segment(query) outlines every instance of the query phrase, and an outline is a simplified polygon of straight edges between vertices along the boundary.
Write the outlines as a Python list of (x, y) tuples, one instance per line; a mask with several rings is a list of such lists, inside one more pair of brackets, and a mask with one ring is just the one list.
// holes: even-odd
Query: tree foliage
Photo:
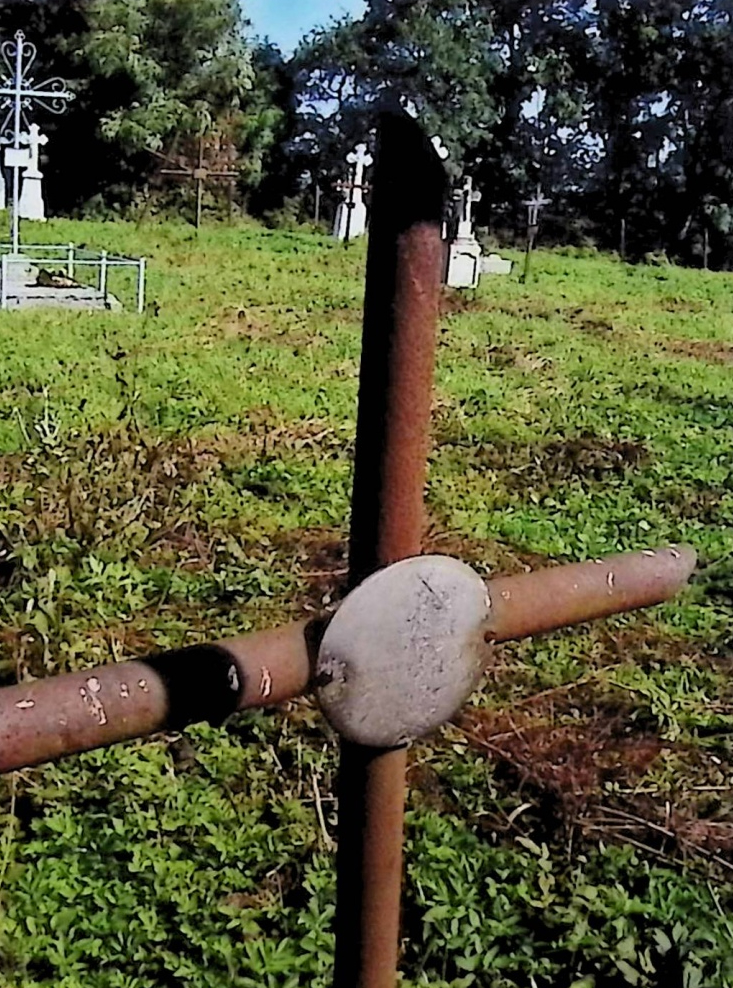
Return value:
[(518, 203), (541, 181), (570, 227), (576, 218), (596, 228), (602, 243), (618, 248), (623, 223), (631, 254), (662, 248), (689, 259), (699, 253), (702, 234), (707, 228), (720, 264), (733, 264), (733, 5), (727, 0), (468, 0), (458, 3), (423, 0), (372, 0), (363, 19), (336, 23), (308, 37), (295, 57), (302, 104), (301, 145), (309, 148), (324, 173), (343, 169), (344, 149), (365, 137), (372, 125), (371, 113), (380, 93), (389, 88), (399, 92), (452, 151), (454, 171), (471, 171), (484, 191), (480, 220), (518, 221)]
[(452, 174), (471, 173), (483, 192), (478, 221), (503, 229), (522, 229), (522, 200), (539, 182), (554, 201), (545, 228), (558, 237), (591, 236), (604, 247), (625, 247), (631, 257), (659, 249), (698, 264), (706, 241), (714, 264), (733, 267), (733, 2), (722, 0), (369, 0), (363, 18), (336, 20), (310, 33), (290, 60), (270, 43), (248, 40), (245, 12), (238, 0), (13, 0), (0, 6), (0, 37), (20, 27), (40, 45), (42, 65), (71, 79), (79, 97), (67, 117), (42, 122), (52, 133), (48, 179), (53, 207), (67, 209), (94, 201), (130, 201), (157, 166), (149, 150), (167, 150), (176, 139), (189, 140), (210, 125), (224, 126), (241, 151), (241, 187), (252, 210), (272, 210), (317, 184), (327, 192), (344, 174), (344, 156), (357, 142), (372, 140), (375, 110), (383, 93), (393, 91), (449, 149)]
[(279, 111), (268, 104), (268, 87), (263, 83), (262, 56), (246, 35), (247, 24), (240, 0), (22, 0), (0, 8), (0, 37), (7, 38), (19, 27), (39, 46), (41, 65), (68, 78), (78, 97), (67, 115), (56, 120), (45, 117), (42, 125), (59, 136), (49, 144), (49, 190), (53, 206), (66, 210), (93, 202), (129, 202), (159, 165), (150, 151), (166, 151), (210, 128), (225, 129), (243, 151), (242, 183), (247, 186), (261, 181), (264, 156), (275, 139)]
[(212, 124), (218, 117), (241, 109), (252, 83), (251, 55), (243, 37), (238, 0), (91, 0), (86, 5), (86, 30), (75, 38), (75, 56), (88, 67), (91, 79), (117, 83), (119, 87), (119, 105), (108, 110), (100, 119), (103, 137), (119, 141), (128, 149), (161, 148), (175, 133), (192, 133)]

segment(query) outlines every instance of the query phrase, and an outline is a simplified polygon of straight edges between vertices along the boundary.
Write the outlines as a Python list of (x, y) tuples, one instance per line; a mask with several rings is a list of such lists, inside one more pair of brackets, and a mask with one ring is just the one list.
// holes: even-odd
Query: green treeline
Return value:
[(292, 57), (252, 35), (239, 0), (16, 0), (0, 7), (0, 38), (21, 28), (38, 43), (44, 68), (65, 74), (79, 95), (70, 114), (44, 123), (55, 138), (49, 148), (48, 180), (53, 207), (62, 211), (135, 206), (160, 164), (151, 152), (179, 148), (211, 126), (224, 131), (241, 152), (240, 198), (254, 214), (286, 208), (302, 217), (312, 212), (316, 184), (328, 199), (348, 149), (369, 135), (374, 107), (385, 88), (395, 89), (451, 151), (450, 165), (456, 175), (470, 171), (483, 193), (478, 222), (502, 232), (522, 228), (522, 199), (540, 183), (553, 202), (544, 230), (554, 239), (625, 250), (631, 258), (653, 250), (699, 265), (707, 245), (711, 266), (733, 267), (733, 0), (455, 0), (370, 0), (363, 19), (334, 21), (306, 37)]

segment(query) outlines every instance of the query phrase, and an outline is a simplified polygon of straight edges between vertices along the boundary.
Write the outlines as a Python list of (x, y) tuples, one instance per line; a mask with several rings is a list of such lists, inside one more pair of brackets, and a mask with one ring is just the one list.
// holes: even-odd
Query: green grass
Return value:
[[(691, 541), (702, 558), (693, 586), (677, 600), (652, 611), (505, 647), (462, 719), (411, 754), (403, 955), (404, 985), (570, 988), (727, 986), (733, 981), (730, 856), (733, 845), (733, 690), (729, 678), (733, 574), (731, 277), (667, 267), (631, 267), (611, 259), (557, 251), (537, 254), (532, 285), (510, 278), (485, 279), (478, 293), (446, 293), (441, 324), (426, 546), (470, 559), (482, 571), (514, 571), (546, 559), (568, 561), (671, 541)], [(363, 244), (346, 251), (315, 233), (268, 232), (253, 224), (205, 229), (198, 238), (188, 226), (53, 222), (42, 235), (150, 258), (148, 314), (8, 313), (0, 321), (0, 680), (45, 675), (271, 625), (327, 603), (342, 585), (354, 439), (364, 268)], [(241, 715), (222, 728), (202, 727), (16, 774), (0, 782), (0, 987), (133, 988), (329, 985), (332, 949), (335, 739), (310, 704), (302, 700), (273, 715)]]

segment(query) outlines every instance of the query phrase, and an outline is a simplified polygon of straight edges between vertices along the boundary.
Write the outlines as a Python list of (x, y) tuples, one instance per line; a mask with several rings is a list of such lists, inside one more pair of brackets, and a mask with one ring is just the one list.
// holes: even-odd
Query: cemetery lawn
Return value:
[[(411, 752), (402, 969), (406, 988), (615, 988), (622, 985), (722, 988), (733, 983), (733, 431), (733, 275), (631, 265), (590, 252), (539, 252), (530, 286), (515, 277), (485, 279), (478, 293), (446, 293), (441, 322), (426, 548), (463, 557), (487, 574), (683, 540), (697, 547), (701, 563), (691, 589), (667, 606), (500, 649), (483, 688), (456, 722)], [(198, 238), (188, 226), (55, 222), (41, 231), (48, 242), (74, 242), (150, 257), (149, 314), (0, 313), (0, 682), (42, 676), (273, 625), (313, 611), (337, 597), (343, 585), (356, 401), (365, 246), (344, 250), (316, 233), (267, 231), (253, 224), (205, 229)], [(79, 757), (0, 780), (0, 987), (5, 988), (324, 988), (331, 983), (335, 740), (309, 701), (297, 701), (282, 712), (243, 714), (221, 728), (202, 727)]]

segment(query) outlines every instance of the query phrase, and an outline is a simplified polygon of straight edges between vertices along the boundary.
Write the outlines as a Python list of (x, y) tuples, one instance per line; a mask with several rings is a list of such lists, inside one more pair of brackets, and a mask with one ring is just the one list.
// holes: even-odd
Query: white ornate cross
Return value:
[[(28, 129), (28, 112), (36, 105), (53, 113), (63, 113), (74, 96), (67, 88), (63, 79), (56, 77), (37, 83), (31, 74), (37, 55), (37, 47), (26, 41), (23, 32), (18, 31), (13, 41), (3, 42), (0, 48), (0, 144), (11, 145), (16, 152), (21, 150), (23, 129)], [(19, 218), (18, 214), (20, 169), (25, 166), (22, 162), (22, 155), (10, 155), (8, 163), (14, 173), (12, 237), (13, 253), (19, 253)]]

